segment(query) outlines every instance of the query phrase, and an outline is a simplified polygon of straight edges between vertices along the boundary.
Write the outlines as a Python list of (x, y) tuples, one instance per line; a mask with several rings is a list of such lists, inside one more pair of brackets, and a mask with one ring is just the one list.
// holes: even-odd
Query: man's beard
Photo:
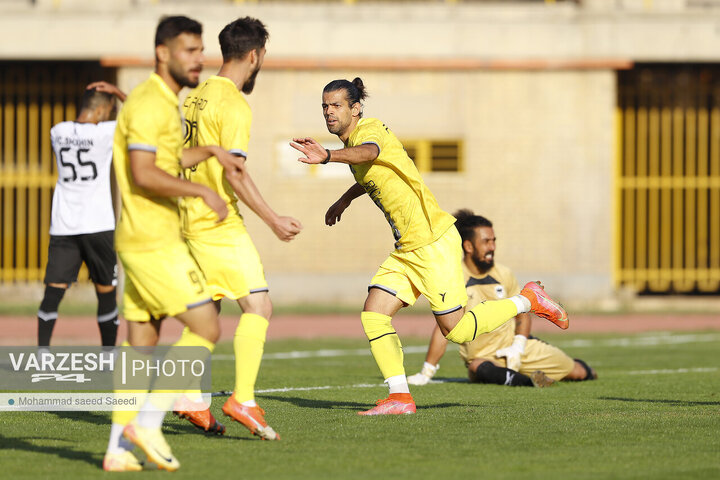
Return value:
[(183, 87), (188, 87), (192, 88), (196, 87), (199, 83), (199, 76), (197, 81), (191, 81), (189, 77), (184, 72), (170, 68), (169, 70), (170, 74), (177, 84)]
[(246, 94), (250, 94), (253, 91), (255, 84), (256, 79), (260, 69), (258, 66), (248, 79), (243, 85), (242, 88), (242, 92)]
[(494, 265), (494, 259), (488, 262), (480, 259), (481, 258), (472, 257), (473, 262), (480, 272), (485, 272), (491, 269)]

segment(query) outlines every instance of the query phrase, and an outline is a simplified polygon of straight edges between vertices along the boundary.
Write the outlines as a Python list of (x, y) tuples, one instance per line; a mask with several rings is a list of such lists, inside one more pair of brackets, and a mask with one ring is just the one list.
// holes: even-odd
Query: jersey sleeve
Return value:
[(156, 153), (160, 142), (161, 128), (168, 124), (165, 119), (159, 118), (159, 114), (147, 114), (155, 110), (155, 112), (162, 111), (160, 108), (154, 109), (145, 105), (142, 114), (132, 114), (127, 116), (127, 140), (128, 150), (138, 150)]
[(222, 109), (222, 113), (218, 123), (220, 132), (220, 146), (236, 156), (242, 156), (247, 158), (248, 154), (249, 135), (252, 118), (251, 110), (246, 105), (236, 104)]
[(374, 144), (378, 147), (379, 152), (382, 152), (385, 142), (387, 132), (384, 124), (378, 121), (375, 121), (359, 126), (358, 133), (355, 139), (355, 145)]

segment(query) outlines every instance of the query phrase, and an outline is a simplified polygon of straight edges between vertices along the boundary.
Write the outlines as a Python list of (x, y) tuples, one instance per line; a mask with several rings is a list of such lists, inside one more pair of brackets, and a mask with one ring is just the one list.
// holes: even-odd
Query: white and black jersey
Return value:
[(56, 159), (58, 171), (58, 179), (53, 196), (50, 235), (75, 235), (114, 230), (115, 222), (111, 196), (110, 174), (115, 121), (102, 122), (97, 124), (67, 121), (55, 125), (51, 130), (51, 140)]

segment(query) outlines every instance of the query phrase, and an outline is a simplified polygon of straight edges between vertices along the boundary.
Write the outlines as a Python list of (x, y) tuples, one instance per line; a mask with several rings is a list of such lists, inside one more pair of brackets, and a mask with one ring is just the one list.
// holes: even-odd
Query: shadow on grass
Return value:
[(48, 455), (53, 455), (65, 459), (76, 461), (83, 461), (95, 467), (100, 467), (102, 460), (102, 454), (95, 454), (82, 450), (76, 450), (70, 447), (63, 447), (43, 445), (35, 445), (35, 441), (41, 442), (52, 441), (63, 441), (74, 445), (78, 443), (75, 439), (71, 439), (44, 437), (5, 437), (0, 434), (0, 450), (19, 450)]
[[(357, 411), (362, 410), (367, 410), (373, 406), (367, 403), (349, 402), (343, 402), (311, 399), (296, 397), (286, 397), (266, 395), (261, 395), (264, 398), (290, 403), (299, 407), (322, 409), (337, 409)], [(418, 406), (417, 409), (428, 409), (447, 408), (468, 406), (463, 404), (453, 403), (443, 403), (441, 404), (435, 404)]]
[(640, 403), (655, 403), (666, 404), (676, 406), (720, 406), (720, 401), (692, 401), (678, 400), (656, 399), (641, 399), (618, 397), (597, 397), (601, 400), (609, 400)]
[(109, 428), (110, 422), (110, 412), (103, 414), (87, 411), (68, 412), (58, 411), (46, 412), (61, 419), (65, 419), (98, 425), (107, 425)]
[(289, 403), (297, 406), (306, 408), (329, 409), (348, 409), (346, 410), (363, 409), (367, 405), (363, 403), (321, 400), (293, 397), (269, 395), (258, 395), (258, 397)]

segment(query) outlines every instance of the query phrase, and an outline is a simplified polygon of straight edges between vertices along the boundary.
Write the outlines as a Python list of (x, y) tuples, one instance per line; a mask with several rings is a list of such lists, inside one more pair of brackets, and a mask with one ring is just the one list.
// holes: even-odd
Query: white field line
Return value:
[(668, 369), (644, 370), (638, 370), (634, 371), (624, 372), (624, 374), (631, 375), (646, 375), (667, 374), (690, 373), (697, 373), (714, 372), (720, 369), (716, 367), (698, 367), (696, 368), (690, 368)]
[[(294, 392), (301, 391), (333, 390), (338, 389), (367, 388), (372, 388), (383, 387), (384, 383), (376, 384), (361, 384), (347, 385), (303, 387), (289, 387), (255, 390), (257, 394)], [(673, 369), (651, 370), (640, 370), (617, 373), (614, 375), (650, 375), (667, 374), (690, 373), (702, 373), (718, 371), (720, 369), (716, 367), (700, 367), (696, 368), (685, 368)], [(456, 379), (451, 380), (430, 380), (429, 384), (457, 383)]]
[[(593, 340), (583, 339), (556, 342), (552, 344), (561, 348), (591, 348), (614, 347), (630, 348), (637, 347), (697, 343), (715, 342), (720, 341), (720, 333), (694, 334), (681, 334), (661, 333), (648, 336), (626, 337)], [(293, 351), (267, 354), (263, 355), (263, 360), (289, 360), (309, 358), (320, 358), (354, 356), (370, 356), (369, 348), (361, 349), (328, 349), (305, 351)], [(427, 353), (427, 346), (407, 346), (403, 348), (405, 354)], [(213, 355), (213, 360), (226, 361), (234, 361), (234, 355), (222, 354)], [(450, 345), (449, 349), (457, 348), (453, 345)]]

